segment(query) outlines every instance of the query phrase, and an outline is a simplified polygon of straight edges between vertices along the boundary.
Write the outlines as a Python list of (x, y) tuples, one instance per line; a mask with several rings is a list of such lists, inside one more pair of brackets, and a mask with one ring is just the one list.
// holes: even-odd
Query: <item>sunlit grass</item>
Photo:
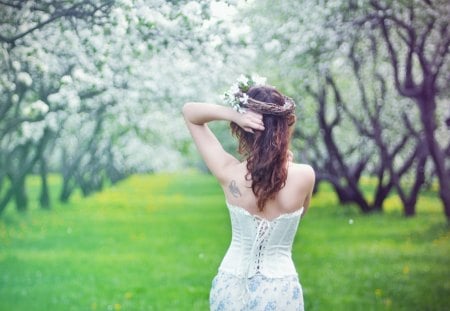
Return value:
[[(135, 175), (117, 185), (85, 199), (76, 194), (68, 205), (55, 204), (51, 211), (40, 210), (37, 206), (39, 180), (34, 177), (29, 179), (31, 207), (27, 214), (19, 215), (11, 205), (0, 218), (0, 310), (207, 310), (210, 284), (228, 244), (230, 236), (229, 220), (220, 188), (211, 176), (189, 172), (163, 175)], [(448, 257), (450, 249), (450, 234), (436, 193), (424, 194), (419, 201), (418, 217), (407, 219), (402, 217), (398, 199), (393, 195), (386, 202), (386, 214), (362, 215), (355, 207), (338, 205), (336, 197), (328, 185), (322, 184), (306, 216), (301, 222), (293, 253), (303, 287), (307, 310), (445, 310), (450, 304), (450, 272)], [(50, 181), (54, 203), (60, 184), (59, 176), (52, 176)]]

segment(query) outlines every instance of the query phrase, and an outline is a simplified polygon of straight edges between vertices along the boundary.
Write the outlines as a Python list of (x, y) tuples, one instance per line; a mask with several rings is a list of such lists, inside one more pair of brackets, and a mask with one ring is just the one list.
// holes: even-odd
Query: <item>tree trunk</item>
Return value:
[(404, 216), (409, 217), (411, 217), (415, 215), (416, 213), (416, 200), (413, 202), (412, 200), (408, 200), (404, 202), (403, 203)]
[(72, 179), (68, 178), (69, 179), (63, 178), (63, 185), (60, 193), (59, 200), (63, 203), (67, 203), (71, 194), (72, 194), (73, 187), (70, 184), (71, 180)]
[(338, 197), (341, 204), (356, 203), (360, 209), (363, 213), (369, 213), (376, 210), (371, 206), (370, 206), (363, 196), (362, 192), (358, 189), (355, 191), (351, 186), (347, 186), (343, 187), (342, 185), (339, 185), (332, 183), (334, 189)]
[(333, 184), (333, 187), (338, 197), (339, 201), (339, 203), (344, 204), (352, 202), (351, 197), (346, 188), (344, 188), (339, 185)]
[(352, 201), (356, 202), (359, 206), (363, 213), (368, 213), (376, 211), (382, 211), (379, 209), (375, 209), (369, 205), (363, 196), (361, 192), (358, 191), (353, 193)]
[(423, 125), (427, 146), (435, 167), (435, 171), (439, 181), (440, 190), (439, 191), (440, 197), (444, 206), (444, 211), (448, 221), (450, 221), (450, 175), (447, 171), (445, 165), (445, 155), (444, 151), (436, 140), (435, 135), (435, 130), (437, 126), (435, 118), (435, 109), (432, 108), (436, 106), (434, 96), (426, 97), (424, 96), (418, 99), (418, 104), (421, 111), (421, 120)]
[(47, 178), (47, 164), (43, 156), (41, 154), (40, 164), (40, 168), (41, 186), (41, 190), (40, 199), (39, 199), (41, 207), (45, 209), (49, 209), (50, 207), (50, 201), (48, 185)]
[(21, 212), (25, 212), (27, 210), (28, 206), (28, 198), (26, 194), (25, 181), (25, 176), (18, 178), (17, 183), (13, 183), (14, 193), (14, 198), (17, 210)]
[(79, 158), (75, 159), (77, 160), (69, 163), (66, 149), (63, 148), (61, 156), (61, 174), (63, 178), (63, 184), (59, 196), (59, 201), (63, 203), (67, 203), (73, 191), (74, 187), (72, 181), (73, 175), (77, 168), (79, 162)]
[(440, 195), (444, 205), (444, 210), (448, 221), (450, 222), (450, 192), (447, 187), (447, 190), (446, 190), (442, 188), (440, 190)]
[(383, 203), (389, 194), (393, 186), (392, 180), (391, 179), (387, 185), (384, 185), (380, 184), (375, 195), (373, 206), (375, 209), (382, 211), (383, 207)]

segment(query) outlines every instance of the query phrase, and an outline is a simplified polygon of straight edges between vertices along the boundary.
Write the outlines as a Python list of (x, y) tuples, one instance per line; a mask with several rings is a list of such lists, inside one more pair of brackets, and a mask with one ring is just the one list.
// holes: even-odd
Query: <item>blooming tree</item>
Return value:
[[(212, 91), (231, 70), (223, 58), (227, 49), (228, 37), (227, 25), (214, 16), (213, 4), (208, 1), (133, 1), (75, 1), (70, 3), (48, 2), (42, 8), (38, 2), (30, 1), (26, 6), (20, 1), (12, 1), (2, 5), (7, 7), (4, 13), (12, 23), (1, 26), (11, 32), (2, 32), (3, 52), (1, 60), (7, 69), (1, 76), (2, 99), (0, 126), (2, 133), (0, 153), (1, 211), (16, 192), (21, 194), (15, 198), (19, 208), (26, 207), (25, 176), (39, 169), (42, 179), (41, 203), (48, 206), (47, 172), (58, 170), (63, 174), (63, 185), (59, 198), (66, 202), (75, 189), (80, 188), (84, 195), (101, 189), (106, 178), (114, 182), (133, 172), (180, 168), (182, 155), (189, 151), (187, 133), (181, 130), (183, 126), (178, 110), (186, 100), (211, 98)], [(13, 34), (13, 25), (20, 25)]]
[[(13, 196), (19, 209), (24, 209), (27, 204), (25, 189), (25, 177), (42, 157), (46, 147), (54, 132), (51, 127), (55, 122), (55, 114), (60, 108), (51, 109), (47, 100), (47, 96), (58, 89), (57, 78), (61, 71), (67, 71), (67, 66), (53, 68), (56, 58), (47, 59), (49, 47), (45, 45), (47, 39), (52, 33), (48, 31), (50, 25), (57, 25), (63, 28), (63, 23), (68, 24), (78, 22), (85, 22), (91, 24), (102, 23), (112, 5), (112, 1), (77, 1), (61, 3), (57, 1), (36, 2), (32, 1), (2, 1), (2, 20), (0, 40), (2, 47), (0, 86), (1, 101), (0, 114), (0, 188), (2, 195), (0, 202), (0, 212)], [(7, 185), (6, 178), (9, 182), (9, 188), (5, 189)], [(52, 81), (47, 80), (50, 76)]]

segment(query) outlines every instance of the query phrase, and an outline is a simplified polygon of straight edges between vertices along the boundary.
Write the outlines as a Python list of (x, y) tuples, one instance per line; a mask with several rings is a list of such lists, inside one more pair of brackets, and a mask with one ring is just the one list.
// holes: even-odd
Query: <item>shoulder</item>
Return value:
[(290, 167), (292, 168), (294, 172), (298, 173), (302, 173), (311, 176), (315, 176), (315, 172), (312, 166), (308, 164), (296, 163), (291, 163)]
[(299, 182), (303, 184), (313, 185), (315, 181), (315, 172), (312, 166), (307, 164), (293, 163), (291, 163), (289, 170), (289, 175), (292, 175), (293, 178)]

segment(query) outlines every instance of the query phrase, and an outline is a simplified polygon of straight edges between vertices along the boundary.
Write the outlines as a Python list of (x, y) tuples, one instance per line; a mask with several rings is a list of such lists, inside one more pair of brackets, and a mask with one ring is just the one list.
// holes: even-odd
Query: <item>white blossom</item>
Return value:
[(17, 81), (23, 84), (28, 87), (31, 86), (32, 82), (32, 79), (30, 75), (26, 72), (19, 72), (17, 75)]
[(64, 75), (61, 79), (61, 83), (66, 84), (71, 84), (73, 81), (71, 76), (69, 75)]
[(21, 127), (22, 138), (19, 142), (19, 143), (23, 143), (28, 140), (31, 140), (35, 142), (39, 140), (42, 136), (45, 128), (46, 126), (45, 121), (40, 121), (38, 122), (22, 122)]
[(228, 92), (231, 94), (233, 94), (233, 95), (239, 92), (240, 91), (239, 84), (237, 83), (233, 83), (235, 84), (232, 84)]
[(273, 39), (265, 43), (264, 44), (263, 46), (266, 52), (271, 53), (279, 53), (281, 50), (281, 45), (278, 39)]
[(13, 61), (12, 64), (12, 68), (16, 71), (20, 71), (21, 67), (21, 66), (20, 62), (16, 61)]
[(246, 76), (241, 74), (238, 78), (237, 81), (240, 84), (247, 85), (249, 81), (249, 80)]
[(10, 81), (6, 81), (5, 85), (5, 89), (11, 91), (15, 91), (16, 89), (16, 84), (14, 82)]
[(23, 109), (23, 113), (28, 116), (38, 115), (45, 114), (49, 111), (49, 107), (47, 104), (40, 100), (39, 100), (32, 103), (28, 106)]
[(241, 99), (239, 99), (242, 104), (244, 105), (248, 104), (248, 102), (249, 96), (245, 93), (239, 98)]
[(57, 131), (59, 124), (59, 118), (57, 113), (55, 112), (49, 112), (46, 116), (45, 120), (47, 125), (51, 130), (56, 131)]
[(19, 99), (19, 96), (17, 94), (13, 94), (11, 99), (14, 104), (18, 103)]
[(225, 104), (229, 105), (235, 110), (243, 114), (246, 111), (244, 107), (248, 104), (249, 97), (247, 93), (250, 87), (258, 85), (265, 85), (266, 78), (254, 74), (250, 77), (244, 75), (240, 75), (236, 81), (236, 82), (232, 84), (229, 90), (225, 92), (222, 98)]
[(267, 78), (266, 77), (262, 77), (257, 74), (252, 74), (252, 76), (251, 78), (254, 83), (255, 86), (261, 86), (266, 85)]

